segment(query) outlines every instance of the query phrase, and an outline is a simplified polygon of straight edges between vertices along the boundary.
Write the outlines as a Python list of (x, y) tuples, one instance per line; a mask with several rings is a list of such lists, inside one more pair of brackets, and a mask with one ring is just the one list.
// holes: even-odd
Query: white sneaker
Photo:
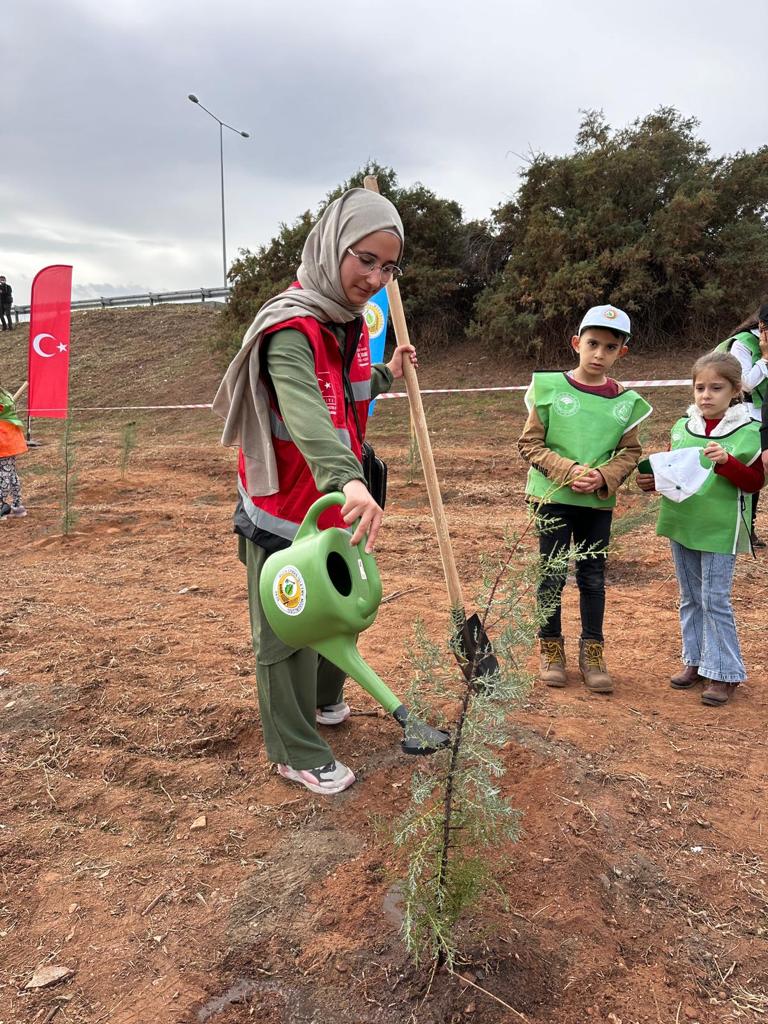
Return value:
[(278, 764), (277, 769), (279, 774), (286, 779), (300, 783), (312, 792), (323, 795), (334, 795), (346, 789), (355, 782), (355, 776), (351, 770), (341, 763), (334, 760), (328, 764), (315, 769), (296, 770), (285, 764)]
[(319, 724), (334, 726), (342, 723), (350, 716), (351, 712), (349, 705), (345, 702), (318, 707), (316, 711), (316, 719)]

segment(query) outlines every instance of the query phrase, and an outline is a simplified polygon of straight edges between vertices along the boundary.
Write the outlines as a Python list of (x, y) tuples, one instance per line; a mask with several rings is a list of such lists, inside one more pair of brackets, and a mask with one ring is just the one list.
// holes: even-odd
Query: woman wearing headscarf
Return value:
[(323, 493), (343, 491), (345, 506), (329, 509), (318, 520), (321, 527), (356, 525), (350, 543), (366, 538), (366, 550), (373, 550), (383, 512), (366, 487), (360, 459), (369, 402), (401, 376), (403, 355), (415, 362), (413, 346), (397, 347), (389, 363), (371, 366), (364, 309), (371, 296), (399, 274), (404, 239), (402, 223), (394, 206), (384, 197), (363, 189), (352, 189), (330, 204), (306, 239), (296, 283), (267, 302), (259, 310), (217, 392), (212, 408), (226, 421), (221, 443), (239, 447), (238, 483), (239, 501), (234, 517), (240, 556), (247, 568), (250, 613), (262, 727), (267, 754), (283, 777), (301, 784), (313, 792), (330, 795), (343, 791), (356, 780), (352, 771), (336, 759), (316, 725), (340, 725), (351, 713), (343, 695), (344, 672), (309, 648), (295, 650), (284, 645), (271, 630), (260, 603), (258, 580), (268, 554), (289, 546), (310, 506)]

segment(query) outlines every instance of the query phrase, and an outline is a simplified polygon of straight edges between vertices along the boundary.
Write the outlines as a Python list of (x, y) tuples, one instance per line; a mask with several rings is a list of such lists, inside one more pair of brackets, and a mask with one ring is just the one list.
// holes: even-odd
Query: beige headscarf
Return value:
[(347, 323), (362, 313), (365, 306), (350, 305), (341, 284), (340, 265), (347, 249), (368, 235), (380, 230), (389, 231), (400, 239), (402, 253), (404, 234), (401, 220), (393, 204), (379, 194), (363, 189), (351, 189), (331, 203), (307, 236), (297, 274), (301, 289), (289, 288), (267, 301), (260, 309), (244, 336), (241, 348), (230, 364), (213, 401), (213, 411), (226, 421), (220, 443), (226, 446), (239, 446), (243, 449), (248, 494), (264, 496), (275, 493), (279, 490), (277, 469), (271, 439), (268, 395), (260, 376), (260, 339), (266, 330), (295, 317), (312, 317), (322, 322)]

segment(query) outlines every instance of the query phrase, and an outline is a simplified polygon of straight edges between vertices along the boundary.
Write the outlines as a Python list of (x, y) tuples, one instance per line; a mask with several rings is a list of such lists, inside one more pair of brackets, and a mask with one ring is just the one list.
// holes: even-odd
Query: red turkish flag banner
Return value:
[(31, 299), (28, 368), (28, 415), (37, 418), (67, 418), (68, 394), (72, 266), (54, 265), (45, 268), (36, 275), (32, 284)]

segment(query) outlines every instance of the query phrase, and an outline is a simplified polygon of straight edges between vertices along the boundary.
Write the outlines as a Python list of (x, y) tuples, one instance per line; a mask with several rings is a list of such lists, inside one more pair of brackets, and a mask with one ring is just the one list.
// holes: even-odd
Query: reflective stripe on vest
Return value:
[(351, 381), (351, 388), (352, 394), (356, 402), (370, 401), (371, 397), (371, 384), (370, 379), (363, 381)]
[(272, 436), (278, 439), (290, 442), (292, 439), (284, 423), (277, 414), (274, 409), (270, 409), (270, 424)]
[(239, 494), (242, 500), (244, 511), (255, 527), (283, 538), (292, 542), (298, 530), (299, 524), (278, 517), (256, 506), (249, 495), (238, 476), (237, 486)]

